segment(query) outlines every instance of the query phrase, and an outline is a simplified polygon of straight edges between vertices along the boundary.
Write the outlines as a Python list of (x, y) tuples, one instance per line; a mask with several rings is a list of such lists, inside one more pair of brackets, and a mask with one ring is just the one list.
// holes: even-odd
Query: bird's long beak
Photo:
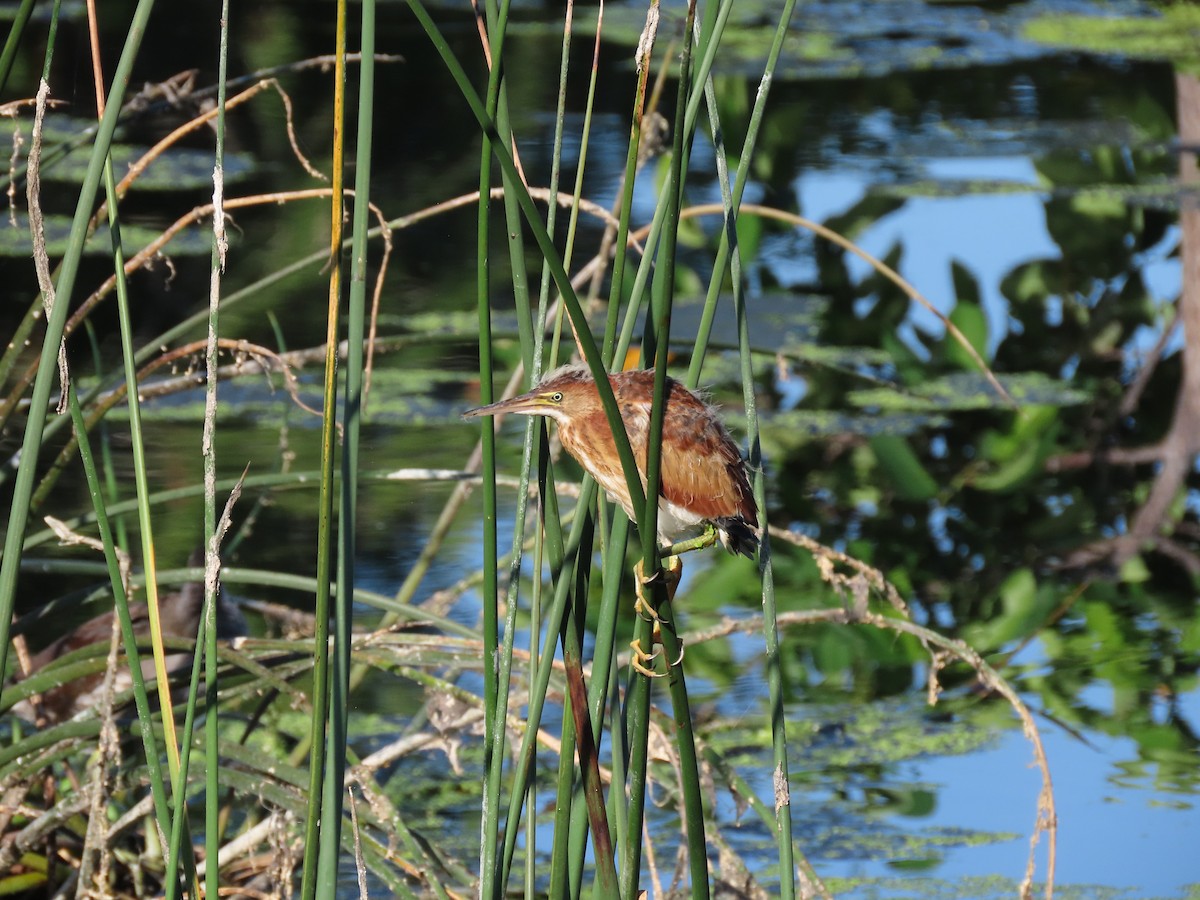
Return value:
[(545, 415), (546, 403), (538, 393), (529, 393), (481, 407), (468, 410), (462, 413), (463, 419), (467, 418), (505, 414)]

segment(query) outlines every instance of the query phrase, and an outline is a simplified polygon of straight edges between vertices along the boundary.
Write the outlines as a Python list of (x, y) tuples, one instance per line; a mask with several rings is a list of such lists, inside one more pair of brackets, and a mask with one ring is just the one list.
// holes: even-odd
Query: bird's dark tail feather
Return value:
[(713, 520), (717, 528), (719, 538), (723, 546), (731, 553), (744, 555), (749, 558), (753, 558), (759, 547), (759, 537), (755, 530), (740, 516), (724, 517)]

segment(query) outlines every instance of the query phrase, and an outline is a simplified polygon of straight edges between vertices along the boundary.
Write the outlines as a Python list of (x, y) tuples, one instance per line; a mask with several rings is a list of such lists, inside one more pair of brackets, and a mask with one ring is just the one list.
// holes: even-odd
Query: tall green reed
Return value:
[[(652, 426), (660, 434), (667, 363), (666, 351), (670, 343), (670, 319), (673, 285), (674, 238), (679, 228), (679, 213), (683, 192), (683, 176), (698, 109), (720, 34), (732, 5), (711, 6), (699, 35), (696, 51), (704, 57), (693, 80), (690, 73), (691, 41), (685, 49), (680, 82), (686, 89), (680, 91), (676, 116), (677, 128), (671, 176), (663, 190), (664, 203), (660, 202), (651, 234), (646, 243), (647, 254), (634, 285), (632, 301), (625, 310), (625, 327), (618, 342), (616, 324), (621, 306), (618, 301), (623, 278), (613, 278), (614, 297), (610, 305), (602, 361), (622, 356), (622, 347), (628, 347), (645, 287), (654, 271), (650, 323), (643, 342), (644, 351), (655, 359), (658, 375), (658, 400)], [(564, 307), (573, 325), (586, 362), (593, 368), (602, 397), (608, 407), (602, 372), (596, 370), (593, 340), (577, 311), (577, 301), (568, 286), (556, 252), (547, 240), (547, 233), (530, 213), (531, 202), (514, 178), (514, 167), (508, 152), (509, 133), (501, 123), (504, 91), (502, 78), (503, 56), (502, 50), (504, 11), (489, 15), (489, 48), (493, 59), (486, 105), (478, 100), (438, 31), (416, 0), (411, 0), (410, 4), (466, 98), (483, 130), (485, 166), (481, 166), (481, 197), (485, 197), (490, 171), (490, 154), (494, 154), (506, 179), (505, 200), (510, 202), (515, 187), (516, 200), (525, 214), (527, 223), (546, 261), (546, 269), (562, 290)], [(497, 750), (503, 743), (493, 728), (487, 741), (492, 753), (484, 804), (485, 811), (481, 851), (481, 872), (484, 896), (496, 896), (506, 882), (508, 866), (514, 849), (517, 819), (523, 814), (529, 775), (533, 765), (528, 732), (518, 755), (518, 764), (513, 773), (508, 816), (504, 821), (505, 838), (499, 876), (495, 875), (492, 836), (498, 833), (501, 824), (495, 805), (498, 776)], [(579, 737), (576, 717), (568, 716), (564, 721), (562, 755), (563, 763), (558, 792), (555, 845), (551, 852), (551, 892), (564, 890), (574, 895), (579, 891), (582, 860), (580, 835), (586, 833), (587, 821), (596, 822), (594, 815), (563, 816), (564, 805), (574, 802), (576, 810), (583, 810), (578, 803), (577, 779), (581, 777), (586, 781), (588, 760), (581, 757), (582, 776), (566, 767), (567, 755), (574, 752)], [(645, 783), (645, 743), (637, 739), (639, 731), (644, 732), (649, 719), (648, 682), (634, 677), (629, 688), (627, 710), (622, 732), (622, 759), (628, 752), (633, 766), (628, 775), (628, 785), (635, 793), (629, 806), (630, 821), (618, 830), (622, 852), (622, 889), (628, 894), (638, 885), (640, 860), (636, 845), (640, 844), (641, 814), (644, 798), (636, 793)], [(684, 736), (681, 749), (686, 771), (684, 779), (692, 873), (692, 889), (695, 896), (706, 896), (708, 882), (704, 836), (704, 813), (695, 750), (690, 737), (690, 713), (687, 706), (686, 685), (677, 666), (670, 670), (673, 706), (678, 727)], [(545, 666), (552, 653), (558, 626), (564, 639), (565, 661), (569, 669), (573, 668), (572, 639), (575, 633), (570, 615), (572, 588), (578, 591), (585, 585), (579, 575), (582, 547), (570, 558), (552, 548), (560, 546), (551, 535), (556, 529), (553, 498), (544, 496), (541, 521), (550, 547), (550, 568), (556, 583), (554, 604), (546, 623), (546, 638), (539, 666)], [(481, 200), (479, 220), (479, 302), (481, 378), (484, 386), (483, 403), (494, 400), (490, 385), (492, 367), (490, 321), (490, 295), (487, 263), (488, 223), (485, 201)], [(605, 548), (607, 562), (602, 618), (604, 624), (611, 622), (609, 598), (615, 599), (620, 567), (616, 561), (624, 542), (626, 524), (618, 512), (611, 539)], [(601, 670), (594, 669), (586, 703), (593, 714), (589, 718), (588, 727), (602, 727), (606, 692), (610, 682), (606, 659), (602, 664), (600, 658), (602, 652), (598, 646), (595, 662), (601, 664)], [(654, 538), (657, 503), (652, 499), (643, 506), (645, 517), (639, 530), (643, 537), (643, 565), (656, 568), (658, 551)], [(495, 561), (493, 523), (496, 513), (496, 496), (485, 485), (485, 569), (492, 570)], [(639, 79), (639, 94), (632, 126), (632, 136), (628, 172), (634, 172), (642, 109), (641, 99), (645, 94), (645, 76)], [(544, 676), (535, 680), (528, 713), (530, 727), (535, 727), (540, 720), (546, 681)], [(527, 439), (524, 460), (530, 465), (542, 436), (541, 426), (530, 424), (526, 431)], [(632, 194), (632, 177), (627, 177), (626, 191), (622, 193), (620, 223), (622, 238), (628, 228), (629, 206)], [(487, 619), (485, 614), (485, 640), (490, 660), (498, 645), (493, 631), (499, 626), (495, 618)], [(494, 471), (494, 448), (490, 423), (485, 426), (485, 454), (488, 472)], [(653, 449), (648, 471), (649, 497), (656, 498), (657, 462)], [(576, 539), (586, 534), (586, 525), (578, 520), (565, 549), (570, 555)], [(618, 239), (614, 270), (623, 272), (626, 255), (624, 241)], [(678, 646), (672, 633), (664, 633), (667, 657), (676, 659)], [(610, 422), (622, 451), (623, 426), (610, 415)], [(586, 481), (579, 508), (586, 508), (594, 487)], [(598, 886), (604, 883), (605, 860), (597, 859)], [(696, 359), (702, 360), (707, 337), (707, 333), (697, 342)], [(522, 332), (522, 355), (529, 366), (530, 353)], [(558, 832), (562, 828), (571, 828), (571, 841), (562, 841)], [(497, 597), (495, 586), (485, 583), (485, 597)], [(603, 641), (610, 631), (602, 624), (597, 639)], [(790, 830), (784, 829), (781, 841), (790, 846)], [(747, 164), (752, 148), (752, 140), (746, 147), (743, 162)], [(499, 689), (487, 688), (487, 698), (498, 696)], [(791, 863), (785, 857), (780, 868), (791, 872)], [(725, 259), (713, 280), (719, 285)], [(627, 476), (632, 476), (635, 470), (625, 458)], [(658, 259), (657, 272), (648, 265), (651, 259)], [(640, 496), (630, 477), (631, 495)], [(510, 612), (515, 597), (510, 590), (508, 599)], [(532, 371), (539, 371), (539, 358), (533, 362)], [(535, 322), (538, 332), (546, 326), (543, 322)], [(748, 336), (743, 334), (743, 347), (748, 348)], [(598, 895), (605, 895), (605, 888), (597, 886)], [(780, 30), (786, 28), (786, 17), (781, 21)], [(746, 391), (750, 390), (750, 379), (746, 378)], [(595, 788), (586, 788), (585, 794), (592, 794)], [(573, 693), (568, 706), (576, 701)], [(617, 801), (614, 809), (625, 805)], [(609, 799), (619, 792), (614, 788)], [(783, 881), (791, 884), (791, 875)], [(492, 665), (487, 668), (489, 680)], [(591, 736), (583, 735), (586, 743)]]
[(61, 338), (78, 272), (89, 220), (133, 66), (154, 4), (153, 0), (139, 0), (128, 29), (127, 36), (81, 186), (66, 250), (55, 286), (56, 303), (46, 318), (46, 328), (20, 454), (27, 464), (20, 467), (15, 477), (2, 558), (0, 562), (0, 670), (4, 669), (8, 650), (10, 624), (36, 466), (32, 464), (40, 455), (53, 385), (58, 376), (56, 363)]
[[(484, 895), (498, 896), (506, 891), (522, 818), (532, 830), (539, 795), (531, 777), (536, 767), (534, 735), (556, 676), (552, 665), (558, 644), (562, 643), (571, 694), (566, 706), (573, 712), (564, 718), (561, 778), (556, 792), (560, 815), (556, 823), (550, 882), (575, 896), (585, 890), (585, 851), (589, 834), (593, 840), (594, 890), (599, 896), (633, 895), (641, 882), (641, 835), (649, 767), (645, 739), (652, 715), (650, 682), (642, 676), (631, 676), (624, 688), (625, 706), (621, 709), (615, 641), (629, 521), (619, 510), (612, 514), (602, 504), (595, 519), (588, 514), (578, 514), (565, 535), (553, 493), (553, 464), (549, 458), (547, 436), (542, 423), (533, 420), (527, 428), (520, 497), (525, 486), (536, 479), (543, 501), (537, 528), (545, 534), (544, 554), (553, 578), (545, 609), (538, 610), (544, 635), (536, 662), (529, 671), (530, 695), (527, 723), (515, 766), (509, 766), (506, 779), (509, 691), (520, 598), (524, 512), (520, 515), (508, 560), (510, 579), (504, 598), (506, 614), (501, 622), (497, 518), (496, 444), (490, 423), (482, 434), (485, 563), (484, 568), (484, 705), (487, 711), (485, 744), (487, 748), (484, 821), (481, 830), (481, 882)], [(642, 488), (611, 392), (602, 376), (606, 369), (618, 365), (631, 341), (637, 318), (648, 308), (648, 330), (643, 336), (643, 359), (654, 360), (657, 372), (655, 430), (660, 433), (668, 349), (672, 344), (670, 324), (673, 304), (675, 241), (686, 196), (687, 156), (712, 61), (731, 4), (708, 6), (696, 40), (686, 41), (677, 79), (680, 85), (672, 160), (651, 234), (646, 242), (647, 256), (635, 274), (632, 297), (623, 296), (629, 264), (626, 237), (629, 232), (634, 180), (637, 171), (652, 40), (645, 47), (645, 65), (640, 69), (632, 104), (629, 148), (623, 187), (619, 194), (617, 238), (615, 242), (611, 294), (603, 339), (594, 339), (568, 274), (583, 184), (584, 165), (577, 171), (567, 247), (560, 253), (552, 239), (556, 211), (554, 202), (543, 219), (523, 183), (512, 150), (514, 139), (504, 73), (504, 41), (508, 7), (488, 3), (484, 9), (493, 64), (484, 98), (476, 96), (465, 73), (418, 0), (410, 3), (479, 121), (481, 137), (477, 307), (480, 332), (480, 371), (484, 403), (495, 398), (490, 307), (495, 285), (487, 251), (491, 242), (489, 202), (493, 166), (498, 163), (503, 184), (505, 232), (512, 265), (521, 357), (528, 377), (534, 377), (555, 361), (556, 350), (544, 347), (543, 336), (550, 327), (549, 285), (552, 281), (562, 297), (562, 308), (578, 338), (586, 361), (596, 375), (610, 425), (616, 434), (632, 496), (639, 498)], [(349, 352), (343, 368), (344, 385), (339, 386), (336, 352), (343, 278), (339, 263), (344, 242), (340, 232), (343, 166), (340, 150), (334, 150), (328, 316), (322, 441), (321, 486), (318, 516), (320, 527), (317, 577), (304, 585), (317, 598), (317, 633), (313, 643), (311, 700), (313, 704), (308, 782), (307, 852), (303, 872), (302, 896), (329, 896), (335, 889), (338, 858), (346, 842), (341, 833), (343, 784), (349, 759), (346, 754), (347, 699), (353, 680), (350, 668), (349, 602), (363, 594), (354, 589), (354, 571), (356, 494), (359, 484), (379, 475), (360, 469), (357, 446), (364, 362), (362, 354), (368, 228), (367, 201), (370, 195), (370, 158), (374, 92), (371, 64), (374, 42), (373, 3), (362, 6), (363, 65), (359, 91), (355, 198), (351, 244), (350, 303), (346, 321)], [(668, 670), (672, 710), (681, 734), (680, 753), (685, 760), (683, 785), (691, 859), (692, 895), (707, 896), (708, 884), (703, 795), (690, 728), (691, 720), (682, 668), (673, 664)], [(219, 834), (217, 793), (225, 774), (218, 765), (219, 755), (227, 750), (218, 740), (215, 710), (216, 673), (213, 647), (205, 667), (209, 692), (206, 705), (210, 711), (203, 754), (207, 773), (206, 832), (212, 842)], [(603, 586), (599, 621), (589, 674), (583, 656), (583, 614), (589, 591), (594, 532), (601, 535)], [(647, 473), (649, 502), (638, 501), (643, 563), (649, 570), (659, 565), (655, 535), (657, 463), (652, 457)], [(169, 492), (151, 492), (148, 482), (138, 481), (137, 505), (142, 517), (143, 552), (153, 577), (153, 549), (150, 512)], [(535, 316), (523, 267), (525, 256), (524, 233), (531, 234), (544, 260), (542, 290)], [(232, 482), (216, 480), (215, 456), (206, 462), (205, 534), (211, 539), (217, 534), (215, 491), (230, 489)], [(34, 391), (34, 412), (46, 406), (53, 372), (49, 351), (58, 347), (51, 322)], [(0, 579), (0, 611), (7, 584), (9, 606), (19, 554), (9, 552), (15, 531), (10, 527)], [(733, 238), (732, 221), (753, 145), (748, 141), (733, 191), (726, 190), (728, 237)], [(345, 76), (345, 4), (337, 6), (339, 67), (335, 77), (340, 93)], [(186, 765), (174, 774), (178, 806), (173, 818), (183, 835)], [(344, 387), (341, 451), (341, 484), (335, 484), (334, 472), (338, 457), (336, 392)], [(396, 615), (417, 615), (407, 603), (420, 577), (419, 573), (393, 605), (380, 604)], [(126, 383), (133, 385), (138, 377), (133, 363), (149, 348), (134, 348), (129, 340), (125, 359)], [(746, 402), (752, 402), (747, 332), (741, 334)], [(599, 775), (607, 752), (616, 778), (605, 799)], [(706, 333), (694, 348), (690, 383), (697, 382), (707, 337)], [(215, 285), (208, 317), (211, 337), (219, 334), (216, 304), (220, 291)], [(596, 489), (590, 482), (585, 485), (578, 509), (592, 510)], [(246, 483), (262, 485), (286, 483), (290, 478), (254, 474)], [(671, 627), (664, 629), (668, 660), (677, 659), (677, 642)], [(537, 880), (532, 849), (528, 849), (527, 890), (536, 890)], [(338, 148), (344, 134), (341, 92), (334, 127)], [(570, 43), (568, 29), (564, 29), (563, 84)], [(59, 284), (70, 286), (73, 274), (65, 261)], [(191, 722), (199, 706), (193, 697), (186, 710), (185, 722)], [(594, 67), (586, 107), (591, 112), (597, 71)], [(334, 638), (331, 651), (326, 630), (332, 607)], [(208, 872), (208, 890), (212, 894), (217, 883), (214, 865)], [(239, 301), (237, 294), (219, 299), (222, 308)], [(452, 624), (431, 617), (424, 619), (450, 631)], [(443, 529), (441, 520), (429, 545), (435, 548)], [(215, 366), (215, 347), (210, 345), (207, 357), (210, 370)], [(136, 391), (130, 391), (131, 417), (136, 418)], [(562, 105), (555, 144), (561, 149)], [(785, 839), (781, 826), (780, 846), (791, 846), (790, 833)], [(224, 574), (233, 584), (240, 573), (230, 570)], [(62, 332), (61, 310), (56, 309), (58, 334)], [(114, 91), (109, 111), (119, 103), (119, 93)], [(737, 281), (737, 257), (734, 251), (731, 264)], [(211, 617), (205, 616), (210, 639), (213, 633)], [(223, 131), (218, 124), (218, 162)], [(661, 599), (669, 623), (669, 600)], [(210, 390), (215, 403), (215, 380), (210, 377)], [(45, 438), (43, 414), (38, 442)], [(209, 557), (215, 557), (216, 545), (209, 543)], [(22, 518), (19, 539), (24, 540), (25, 522)], [(726, 262), (718, 251), (719, 273)], [(211, 420), (206, 426), (206, 443), (211, 436)], [(610, 833), (613, 851), (601, 833)], [(214, 843), (209, 845), (208, 856), (215, 859)], [(10, 526), (17, 512), (16, 503), (10, 513)], [(144, 732), (151, 741), (155, 732), (147, 727)], [(18, 472), (15, 487), (20, 488), (23, 476)], [(214, 253), (214, 282), (219, 282)], [(184, 734), (184, 752), (192, 745)], [(116, 217), (115, 196), (109, 206)], [(539, 632), (535, 627), (532, 640), (537, 644)], [(503, 803), (506, 783), (509, 803)], [(222, 57), (221, 86), (225, 82)], [(27, 446), (33, 432), (26, 430)], [(36, 424), (31, 412), (30, 429)], [(227, 51), (223, 34), (222, 53)]]
[[(302, 900), (329, 895), (336, 875), (336, 847), (341, 825), (342, 794), (328, 794), (326, 764), (331, 718), (344, 718), (344, 709), (333, 709), (333, 702), (344, 695), (332, 685), (329, 640), (330, 599), (337, 555), (335, 515), (339, 507), (334, 479), (336, 449), (335, 436), (338, 430), (337, 393), (338, 344), (342, 279), (342, 251), (345, 109), (346, 2), (339, 0), (336, 5), (334, 94), (332, 132), (330, 239), (321, 435), (321, 475), (317, 513), (318, 529), (316, 565), (317, 589), (315, 599), (311, 729), (309, 743), (309, 781), (301, 891)], [(342, 528), (353, 528), (353, 522), (342, 522)]]

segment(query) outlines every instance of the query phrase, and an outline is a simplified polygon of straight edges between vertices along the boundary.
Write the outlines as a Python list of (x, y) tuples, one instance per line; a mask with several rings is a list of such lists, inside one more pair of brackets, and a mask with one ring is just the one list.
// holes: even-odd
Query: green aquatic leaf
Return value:
[(1039, 630), (1061, 600), (1053, 589), (1042, 590), (1035, 575), (1030, 568), (1020, 568), (1010, 574), (996, 590), (1001, 612), (988, 620), (969, 624), (964, 630), (963, 637), (970, 646), (982, 651), (997, 650), (1012, 641), (1021, 639)]
[(1037, 260), (1017, 265), (1000, 282), (1000, 293), (1014, 304), (1044, 303), (1048, 297), (1062, 294), (1066, 288), (1062, 263), (1058, 260)]
[(824, 344), (814, 341), (788, 340), (777, 349), (781, 355), (802, 362), (819, 365), (849, 368), (856, 367), (882, 367), (890, 362), (889, 354), (882, 349), (857, 346), (840, 346)]
[(813, 661), (819, 671), (826, 675), (835, 675), (844, 671), (854, 663), (859, 655), (853, 648), (853, 636), (848, 630), (830, 629), (823, 629), (812, 649)]
[(1123, 198), (1112, 193), (1098, 190), (1092, 190), (1084, 192), (1077, 192), (1072, 195), (1070, 201), (1070, 207), (1076, 214), (1096, 220), (1108, 219), (1124, 223), (1126, 215), (1127, 206)]
[(878, 463), (898, 496), (905, 500), (921, 502), (933, 499), (938, 494), (938, 484), (921, 463), (920, 459), (904, 437), (895, 435), (881, 435), (870, 438), (869, 445)]
[(904, 206), (906, 198), (886, 195), (871, 191), (848, 210), (826, 220), (823, 225), (849, 240), (854, 240), (877, 224), (879, 220)]
[[(966, 339), (970, 347), (974, 349), (980, 358), (988, 360), (988, 330), (986, 318), (981, 306), (977, 303), (960, 301), (951, 313), (949, 319), (959, 330)], [(973, 371), (978, 368), (978, 364), (968, 350), (954, 335), (947, 333), (944, 339), (944, 351), (947, 362), (968, 371)]]
[[(957, 327), (969, 344), (982, 359), (988, 359), (988, 325), (981, 303), (978, 283), (969, 269), (955, 259), (951, 265), (955, 291), (958, 301), (949, 316), (950, 322)], [(978, 366), (973, 357), (954, 335), (947, 333), (943, 340), (944, 353), (948, 363), (968, 371), (976, 371)]]
[(1045, 460), (1056, 451), (1059, 428), (1057, 408), (1050, 406), (1023, 408), (1023, 415), (1017, 418), (1013, 430), (1009, 435), (998, 437), (993, 433), (985, 437), (982, 444), (984, 457), (999, 465), (989, 471), (973, 476), (968, 483), (977, 489), (997, 493), (1010, 491), (1021, 486), (1042, 472)]
[(960, 304), (964, 303), (978, 305), (983, 301), (978, 281), (970, 268), (958, 259), (951, 259), (951, 273), (955, 296)]

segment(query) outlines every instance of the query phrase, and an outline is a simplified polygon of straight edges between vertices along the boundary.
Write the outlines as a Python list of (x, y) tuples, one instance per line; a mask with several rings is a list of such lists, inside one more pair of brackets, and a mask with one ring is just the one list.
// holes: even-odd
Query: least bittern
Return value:
[[(758, 547), (758, 518), (741, 454), (713, 408), (681, 384), (668, 377), (662, 441), (657, 527), (658, 538), (665, 543), (672, 591), (681, 567), (675, 553), (706, 546), (718, 540), (731, 552), (752, 556)], [(553, 370), (531, 392), (463, 413), (467, 417), (507, 413), (544, 416), (556, 421), (562, 445), (634, 522), (636, 515), (613, 437), (592, 374), (586, 366), (572, 365)], [(644, 490), (654, 379), (653, 369), (615, 373), (608, 376), (634, 454)], [(638, 608), (658, 619), (641, 594), (642, 574), (638, 566)]]

